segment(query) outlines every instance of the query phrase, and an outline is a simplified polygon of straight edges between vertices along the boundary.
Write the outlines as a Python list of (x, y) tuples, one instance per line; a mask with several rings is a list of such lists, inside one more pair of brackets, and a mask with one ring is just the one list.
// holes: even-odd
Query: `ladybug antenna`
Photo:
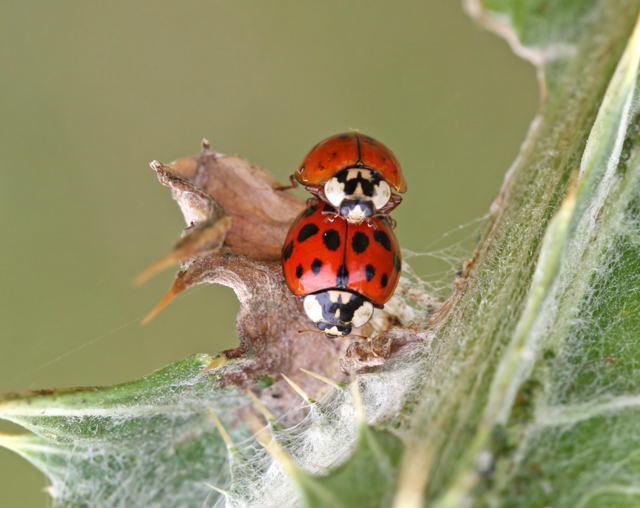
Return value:
[[(306, 333), (314, 333), (327, 334), (323, 331), (318, 329), (302, 329), (297, 331), (299, 334)], [(352, 337), (366, 340), (369, 338), (366, 336), (357, 334), (349, 334), (341, 337), (343, 338)], [(341, 336), (339, 336), (327, 336), (330, 338), (337, 338)]]
[(355, 334), (350, 334), (346, 337), (353, 337), (361, 339), (366, 340), (369, 338), (366, 336)]
[(300, 334), (305, 333), (319, 333), (324, 334), (325, 332), (321, 330), (317, 329), (300, 329), (302, 330), (298, 330), (299, 335)]

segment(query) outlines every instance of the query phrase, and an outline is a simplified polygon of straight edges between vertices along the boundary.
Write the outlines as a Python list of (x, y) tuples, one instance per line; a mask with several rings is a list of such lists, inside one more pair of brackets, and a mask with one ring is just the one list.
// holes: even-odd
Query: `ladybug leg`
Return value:
[(306, 190), (318, 199), (323, 201), (327, 201), (322, 187), (319, 188), (315, 186), (305, 186), (305, 190)]
[[(326, 197), (322, 188), (307, 186), (306, 189), (315, 196), (308, 201), (308, 205), (315, 205), (322, 201), (327, 202)], [(326, 217), (324, 222), (332, 222), (340, 215), (338, 211), (334, 209), (323, 209), (320, 213)]]
[(325, 222), (332, 222), (340, 215), (338, 211), (332, 210), (324, 210), (320, 212), (320, 213), (325, 216)]
[(386, 222), (392, 230), (393, 228), (394, 230), (397, 224), (396, 220), (386, 213), (378, 213), (367, 219), (367, 223), (370, 227), (375, 228), (376, 226), (372, 221), (371, 219), (376, 218), (380, 218)]
[(390, 198), (388, 202), (384, 207), (380, 208), (376, 214), (369, 218), (367, 220), (368, 225), (372, 227), (374, 226), (369, 219), (375, 218), (381, 218), (387, 222), (392, 229), (395, 229), (397, 223), (389, 214), (392, 210), (396, 208), (402, 201), (402, 197), (400, 195), (392, 193)]
[(401, 203), (403, 198), (398, 194), (392, 193), (386, 205), (381, 208), (378, 212), (385, 215), (389, 213), (394, 209)]
[(290, 190), (298, 186), (299, 185), (293, 174), (289, 176), (290, 185), (278, 186), (274, 187), (274, 190), (279, 191), (283, 191)]
[(308, 198), (306, 202), (307, 206), (313, 206), (317, 205), (320, 201), (320, 199), (316, 189), (311, 187), (305, 187), (306, 190), (310, 192), (313, 196), (309, 198)]
[(324, 187), (313, 187), (309, 186), (305, 188), (313, 194), (323, 201), (328, 202), (328, 200), (326, 196), (324, 191)]

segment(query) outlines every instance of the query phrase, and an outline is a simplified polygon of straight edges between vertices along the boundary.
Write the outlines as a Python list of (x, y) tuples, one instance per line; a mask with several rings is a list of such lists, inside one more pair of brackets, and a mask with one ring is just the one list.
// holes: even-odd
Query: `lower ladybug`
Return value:
[(295, 295), (304, 296), (304, 308), (307, 315), (316, 325), (330, 337), (350, 335), (352, 328), (362, 326), (370, 320), (375, 306), (381, 308), (394, 292), (400, 275), (401, 261), (399, 245), (386, 218), (374, 217), (367, 223), (353, 224), (335, 213), (335, 209), (326, 203), (315, 200), (294, 222), (286, 237), (282, 251), (282, 266), (287, 285)]

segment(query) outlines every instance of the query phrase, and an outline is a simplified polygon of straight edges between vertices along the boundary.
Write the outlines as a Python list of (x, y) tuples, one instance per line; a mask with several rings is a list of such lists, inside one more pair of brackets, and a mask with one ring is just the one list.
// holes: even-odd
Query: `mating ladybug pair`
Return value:
[(353, 328), (362, 326), (370, 320), (375, 306), (381, 308), (394, 292), (399, 278), (401, 266), (400, 248), (392, 229), (392, 222), (388, 215), (401, 201), (401, 197), (393, 191), (405, 192), (406, 186), (399, 163), (389, 149), (369, 136), (353, 132), (333, 136), (316, 145), (307, 155), (291, 179), (293, 184), (300, 183), (317, 198), (310, 201), (308, 208), (294, 221), (286, 237), (282, 252), (282, 266), (287, 285), (295, 295), (304, 296), (304, 309), (309, 318), (330, 337), (349, 335)]

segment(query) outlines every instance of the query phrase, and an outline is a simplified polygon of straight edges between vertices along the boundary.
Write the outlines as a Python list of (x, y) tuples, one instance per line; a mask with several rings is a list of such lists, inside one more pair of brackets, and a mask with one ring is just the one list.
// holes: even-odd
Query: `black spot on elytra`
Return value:
[(386, 273), (381, 276), (380, 284), (383, 288), (387, 286), (388, 282), (388, 277)]
[(312, 263), (311, 268), (314, 275), (318, 275), (323, 265), (322, 261), (316, 257)]
[(348, 283), (349, 277), (349, 273), (345, 265), (343, 263), (339, 268), (337, 273), (336, 282), (336, 286), (339, 287), (346, 287)]
[(299, 264), (296, 269), (296, 277), (300, 279), (303, 273), (303, 268), (301, 264)]
[(293, 241), (291, 241), (283, 248), (282, 255), (282, 256), (285, 261), (289, 259), (290, 258), (293, 251), (293, 247), (294, 247)]
[(375, 274), (375, 269), (373, 265), (369, 264), (368, 263), (365, 267), (365, 276), (367, 281), (371, 281), (374, 278)]
[(323, 233), (323, 241), (325, 245), (329, 250), (334, 251), (338, 249), (340, 245), (340, 237), (338, 231), (333, 229), (329, 229)]
[(391, 251), (391, 242), (389, 237), (384, 231), (380, 230), (376, 230), (373, 235), (375, 240), (376, 241), (382, 245), (386, 250)]
[(336, 158), (337, 156), (337, 152), (335, 151), (334, 150), (331, 154), (332, 158)]
[(311, 205), (303, 212), (303, 216), (306, 217), (308, 217), (312, 215), (318, 209), (318, 205)]
[(310, 237), (318, 233), (319, 229), (315, 224), (305, 224), (300, 230), (297, 239), (300, 243), (304, 241)]
[(397, 252), (394, 252), (393, 255), (393, 263), (394, 269), (398, 272), (402, 271), (401, 270), (401, 261), (399, 256)]
[(361, 232), (356, 232), (352, 239), (352, 248), (356, 253), (360, 253), (364, 252), (367, 248), (369, 244), (369, 238), (365, 233)]

